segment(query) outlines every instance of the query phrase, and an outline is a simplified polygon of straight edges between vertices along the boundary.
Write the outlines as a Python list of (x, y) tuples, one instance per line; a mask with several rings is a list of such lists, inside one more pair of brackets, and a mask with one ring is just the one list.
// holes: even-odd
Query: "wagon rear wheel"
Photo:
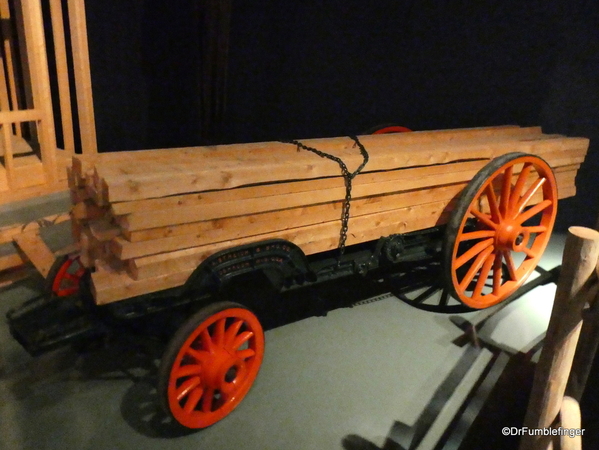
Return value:
[(51, 293), (52, 295), (61, 297), (76, 294), (79, 290), (80, 281), (85, 273), (85, 268), (81, 262), (79, 255), (68, 255), (56, 259), (49, 272), (46, 278), (46, 284), (45, 288), (47, 292)]
[(158, 390), (167, 414), (184, 427), (194, 429), (208, 427), (225, 417), (240, 403), (251, 387), (258, 373), (264, 355), (264, 334), (259, 321), (253, 313), (239, 304), (228, 302), (219, 302), (203, 308), (188, 320), (176, 333), (169, 344), (162, 359), (159, 372)]
[(503, 301), (519, 288), (536, 267), (550, 238), (556, 215), (558, 198), (555, 178), (549, 165), (541, 158), (523, 153), (510, 153), (494, 159), (477, 174), (462, 193), (447, 226), (443, 252), (444, 273), (445, 281), (453, 296), (471, 308), (486, 308)]

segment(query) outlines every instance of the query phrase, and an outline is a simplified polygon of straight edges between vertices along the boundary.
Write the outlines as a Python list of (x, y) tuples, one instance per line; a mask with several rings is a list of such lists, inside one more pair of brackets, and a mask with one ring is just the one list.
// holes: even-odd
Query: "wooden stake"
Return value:
[(93, 97), (88, 45), (86, 18), (84, 0), (67, 0), (71, 36), (71, 40), (75, 78), (76, 91), (82, 150), (83, 154), (97, 153), (97, 144), (94, 112)]
[[(555, 420), (560, 409), (582, 324), (582, 311), (586, 302), (596, 294), (597, 283), (595, 270), (599, 256), (599, 232), (584, 227), (570, 227), (563, 255), (562, 271), (559, 279), (552, 312), (540, 359), (535, 374), (533, 386), (524, 423), (528, 429), (549, 428)], [(520, 450), (544, 450), (546, 443), (542, 436), (523, 435), (520, 446)]]

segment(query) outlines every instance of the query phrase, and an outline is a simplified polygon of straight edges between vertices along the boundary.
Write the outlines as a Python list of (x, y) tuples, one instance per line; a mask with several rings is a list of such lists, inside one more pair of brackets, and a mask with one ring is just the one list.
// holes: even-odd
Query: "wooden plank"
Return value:
[(38, 138), (40, 143), (41, 156), (45, 171), (46, 177), (49, 183), (57, 181), (56, 146), (56, 138), (54, 134), (54, 123), (47, 57), (41, 4), (39, 0), (32, 0), (21, 3), (23, 16), (24, 28), (26, 39), (28, 60), (30, 68), (30, 74), (34, 98), (34, 104), (41, 114), (41, 120), (38, 124), (39, 130)]
[[(344, 182), (340, 176), (320, 179), (285, 182), (243, 187), (226, 190), (209, 191), (201, 193), (177, 195), (177, 196), (117, 203), (111, 205), (112, 214), (116, 216), (137, 212), (145, 212), (218, 203), (237, 201), (296, 193), (305, 193), (311, 195), (318, 191), (343, 188)], [(455, 172), (478, 171), (486, 164), (486, 160), (466, 161), (442, 165), (392, 170), (384, 172), (373, 172), (360, 173), (352, 182), (354, 187), (377, 182), (398, 182), (409, 179), (418, 179), (424, 176), (447, 175)], [(440, 182), (433, 185), (444, 184)]]
[(55, 260), (54, 256), (40, 236), (39, 230), (35, 230), (19, 234), (13, 238), (15, 242), (27, 257), (33, 264), (40, 274), (45, 277), (47, 276)]
[(5, 191), (9, 189), (7, 172), (4, 166), (0, 163), (0, 192)]
[[(0, 15), (2, 18), (2, 29), (3, 45), (5, 60), (5, 66), (8, 77), (8, 88), (10, 96), (10, 101), (6, 108), (3, 108), (4, 111), (15, 110), (19, 109), (18, 95), (20, 84), (16, 74), (14, 59), (14, 34), (13, 23), (11, 19), (10, 5), (8, 0), (0, 0)], [(22, 134), (21, 126), (16, 126), (14, 131), (19, 138)], [(26, 72), (22, 75), (26, 76)]]
[(24, 260), (22, 255), (18, 253), (6, 255), (0, 257), (0, 271), (2, 271), (15, 268), (24, 264), (28, 261)]
[(42, 185), (45, 183), (46, 179), (45, 171), (42, 163), (36, 155), (29, 155), (27, 156), (22, 156), (14, 159), (14, 174), (13, 189), (20, 189), (38, 185)]
[[(100, 271), (92, 274), (92, 291), (98, 304), (104, 304), (147, 293), (179, 286), (183, 284), (198, 264), (216, 251), (238, 245), (242, 245), (243, 239), (217, 245), (205, 250), (195, 249), (179, 252), (185, 254), (185, 258), (165, 260), (161, 261), (162, 266), (152, 268), (158, 273), (154, 276), (135, 280), (124, 272), (114, 272)], [(394, 221), (390, 224), (385, 221), (377, 219), (369, 224), (370, 234), (377, 235), (372, 231), (374, 227), (379, 226), (380, 235), (384, 235), (407, 230), (407, 223)], [(305, 247), (310, 251), (320, 247), (336, 248), (338, 238), (330, 238), (320, 242), (315, 241), (307, 243)], [(414, 220), (413, 224), (420, 229), (435, 221), (434, 214), (440, 215), (440, 210), (432, 211), (431, 207), (431, 217), (420, 218), (420, 224)], [(411, 216), (418, 216), (421, 212), (407, 213)], [(256, 241), (255, 237), (247, 242)], [(300, 232), (301, 237), (306, 235)], [(264, 240), (270, 237), (263, 236)], [(148, 270), (149, 266), (143, 269)]]
[(0, 244), (10, 242), (18, 235), (22, 233), (31, 232), (38, 230), (41, 228), (56, 225), (71, 219), (69, 213), (61, 213), (55, 215), (47, 216), (37, 220), (25, 223), (21, 223), (3, 227), (0, 227)]
[[(168, 234), (161, 238), (136, 242), (130, 242), (122, 238), (115, 239), (110, 247), (111, 251), (121, 259), (127, 259), (218, 242), (225, 241), (293, 228), (302, 227), (341, 219), (342, 201), (283, 210), (253, 215), (245, 215), (224, 219), (196, 223), (181, 227), (168, 227), (154, 231)], [(443, 200), (451, 200), (467, 185), (465, 183), (425, 190), (353, 200), (351, 204), (351, 218), (356, 217)]]
[[(175, 271), (196, 267), (200, 262), (211, 254), (222, 249), (266, 239), (279, 238), (288, 240), (301, 247), (306, 254), (311, 254), (336, 248), (339, 240), (340, 221), (336, 220), (319, 224), (268, 233), (172, 252), (159, 254), (130, 260), (130, 269), (133, 277), (137, 279), (148, 278)], [(350, 219), (350, 233), (348, 234), (347, 245), (368, 241), (394, 233), (402, 233), (430, 227), (442, 224), (447, 220), (446, 214), (449, 201), (442, 201), (428, 204), (392, 210)]]
[(102, 218), (106, 215), (107, 209), (97, 206), (93, 201), (87, 199), (77, 203), (73, 206), (71, 210), (72, 216), (75, 220), (87, 220), (98, 219)]
[[(121, 259), (137, 258), (142, 256), (194, 247), (269, 233), (286, 231), (290, 228), (307, 227), (325, 222), (338, 221), (341, 209), (341, 202), (301, 208), (291, 209), (252, 216), (240, 216), (222, 220), (201, 222), (195, 225), (195, 234), (180, 234), (152, 240), (132, 243), (122, 238), (115, 239), (110, 246), (111, 252)], [(378, 213), (407, 207), (416, 208), (422, 204), (433, 203), (433, 199), (438, 201), (454, 199), (467, 184), (421, 191), (356, 200), (352, 203), (352, 218), (350, 222), (350, 232), (354, 232), (355, 218), (360, 216), (373, 217)], [(574, 171), (558, 173), (558, 183), (569, 180), (575, 175)], [(532, 199), (530, 204), (538, 203), (542, 198), (541, 192)]]
[[(299, 192), (215, 203), (203, 204), (199, 203), (188, 207), (180, 206), (171, 209), (131, 213), (118, 221), (124, 230), (131, 231), (220, 218), (250, 214), (341, 200), (345, 197), (345, 188), (340, 178), (335, 180), (326, 180), (320, 184), (315, 181), (315, 190), (307, 192)], [(477, 173), (479, 169), (447, 173), (447, 166), (439, 166), (436, 174), (429, 176), (417, 176), (426, 172), (428, 168), (414, 170), (404, 177), (402, 171), (396, 171), (383, 173), (372, 176), (357, 177), (351, 194), (354, 199), (409, 190), (413, 190), (446, 184), (453, 184), (468, 181)], [(325, 189), (323, 185), (333, 185), (337, 184), (336, 188)], [(379, 182), (369, 182), (378, 178), (385, 181)]]
[(52, 30), (56, 68), (56, 73), (58, 86), (61, 121), (65, 150), (71, 154), (74, 154), (75, 150), (71, 101), (69, 77), (65, 38), (65, 30), (63, 17), (62, 4), (62, 0), (50, 0), (50, 11), (52, 26)]
[(82, 151), (84, 154), (97, 153), (97, 144), (94, 111), (92, 85), (89, 57), (85, 5), (83, 0), (67, 0), (70, 29), (77, 102)]
[(31, 109), (15, 111), (0, 111), (0, 123), (4, 124), (8, 124), (24, 122), (31, 122), (38, 121), (42, 119), (42, 110), (35, 108), (37, 109)]
[[(117, 220), (127, 233), (139, 230), (247, 214), (253, 214), (271, 210), (289, 208), (340, 200), (346, 195), (341, 178), (324, 179), (307, 181), (211, 192), (144, 201), (140, 205), (130, 204), (112, 204), (113, 213), (132, 209), (137, 211)], [(357, 198), (406, 190), (412, 190), (467, 181), (471, 179), (488, 161), (473, 162), (407, 169), (376, 173), (365, 173), (359, 175), (354, 179), (352, 197)], [(268, 195), (279, 190), (288, 190), (294, 193), (278, 195)], [(268, 196), (251, 198), (260, 191)], [(458, 170), (468, 168), (469, 170), (453, 172), (454, 168)], [(308, 193), (302, 190), (313, 187)], [(154, 210), (152, 208), (166, 208)]]
[[(139, 161), (143, 160), (168, 161), (173, 158), (179, 160), (202, 156), (212, 158), (218, 155), (228, 158), (239, 158), (262, 155), (264, 157), (271, 157), (274, 146), (283, 147), (287, 145), (280, 142), (260, 142), (254, 143), (234, 144), (210, 146), (110, 152), (91, 155), (77, 155), (76, 158), (85, 158), (94, 164), (103, 165), (121, 164), (126, 161)], [(542, 133), (540, 127), (524, 127), (511, 126), (483, 127), (479, 128), (419, 131), (408, 133), (360, 136), (360, 140), (365, 142), (370, 146), (387, 146), (420, 145), (436, 142), (465, 141), (476, 139), (489, 139), (539, 137)], [(317, 146), (325, 151), (333, 151), (343, 149), (353, 148), (354, 143), (346, 137), (335, 137), (333, 138), (311, 139), (302, 141), (308, 145)]]
[(14, 161), (13, 152), (14, 154), (13, 147), (12, 139), (11, 127), (6, 124), (2, 127), (2, 137), (4, 144), (4, 165), (6, 172), (7, 183), (9, 189), (15, 189), (14, 185), (16, 180), (14, 171), (15, 171)]
[(117, 237), (121, 235), (121, 230), (116, 226), (106, 219), (102, 218), (103, 219), (91, 220), (89, 223), (89, 227), (92, 234), (94, 238), (101, 242), (107, 242), (117, 238)]
[[(193, 160), (160, 164), (149, 161), (142, 161), (122, 167), (95, 166), (99, 177), (107, 182), (110, 202), (136, 200), (216, 189), (227, 189), (245, 185), (292, 180), (339, 176), (339, 167), (332, 161), (322, 160), (315, 155), (298, 153), (292, 145), (285, 149), (275, 146), (278, 156), (269, 163), (251, 159), (198, 162)], [(579, 151), (584, 156), (588, 147), (588, 140), (581, 138), (562, 138), (521, 141), (504, 141), (456, 143), (432, 144), (424, 146), (396, 148), (369, 148), (370, 158), (366, 171), (390, 170), (400, 168), (448, 163), (459, 160), (478, 159), (488, 159), (513, 151), (519, 151), (540, 155), (554, 151)], [(338, 154), (351, 170), (362, 162), (362, 158), (356, 150)]]

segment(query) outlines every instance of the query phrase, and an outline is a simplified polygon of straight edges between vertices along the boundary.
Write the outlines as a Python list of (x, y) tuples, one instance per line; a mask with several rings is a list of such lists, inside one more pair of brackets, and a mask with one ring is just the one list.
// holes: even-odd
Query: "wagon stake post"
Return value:
[[(577, 344), (582, 326), (583, 311), (585, 304), (590, 303), (597, 293), (597, 283), (596, 268), (599, 255), (599, 232), (585, 227), (571, 227), (565, 245), (562, 264), (562, 270), (558, 281), (555, 299), (543, 347), (537, 367), (524, 424), (529, 429), (548, 428), (553, 425), (560, 411)], [(533, 436), (524, 434), (520, 444), (520, 450), (538, 450), (552, 448), (547, 436)]]

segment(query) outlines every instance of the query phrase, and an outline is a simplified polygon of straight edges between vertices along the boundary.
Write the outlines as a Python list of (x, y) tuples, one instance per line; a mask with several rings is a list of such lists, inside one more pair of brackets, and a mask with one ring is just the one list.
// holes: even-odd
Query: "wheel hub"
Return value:
[(530, 232), (519, 224), (511, 222), (507, 222), (502, 224), (501, 224), (497, 231), (495, 238), (495, 248), (501, 251), (511, 251), (520, 252), (528, 245), (530, 237)]
[(242, 381), (246, 372), (246, 365), (244, 361), (236, 357), (228, 351), (224, 349), (218, 349), (212, 355), (202, 366), (204, 386), (224, 392), (230, 392), (236, 388)]

